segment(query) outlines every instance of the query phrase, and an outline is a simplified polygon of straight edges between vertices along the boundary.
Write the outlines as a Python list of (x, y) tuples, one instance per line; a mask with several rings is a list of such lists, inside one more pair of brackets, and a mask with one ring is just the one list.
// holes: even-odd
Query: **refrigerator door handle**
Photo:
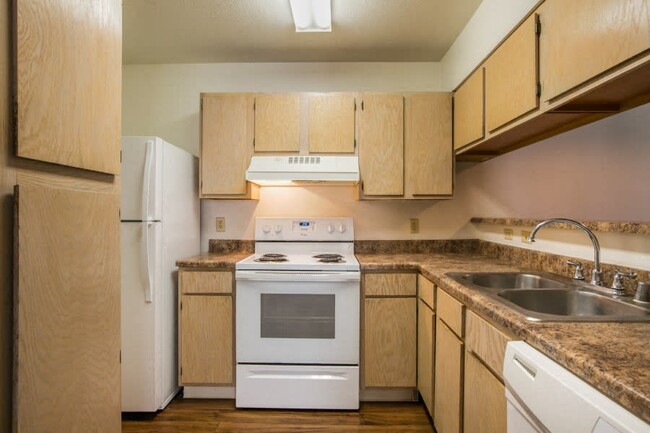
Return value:
[(154, 142), (149, 139), (146, 143), (146, 150), (143, 177), (142, 207), (142, 220), (147, 221), (150, 219), (149, 214), (150, 182), (151, 180), (151, 175), (153, 159), (153, 148)]
[(151, 261), (150, 247), (149, 236), (149, 230), (153, 223), (151, 222), (143, 222), (142, 225), (143, 243), (142, 241), (143, 249), (143, 259), (146, 263), (146, 274), (147, 280), (145, 286), (145, 303), (152, 303), (152, 298), (153, 288), (152, 286), (154, 281), (153, 268)]

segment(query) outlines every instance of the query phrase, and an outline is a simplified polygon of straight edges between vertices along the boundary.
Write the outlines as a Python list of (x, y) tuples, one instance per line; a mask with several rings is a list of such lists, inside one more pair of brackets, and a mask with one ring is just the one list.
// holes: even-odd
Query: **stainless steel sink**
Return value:
[(460, 283), (483, 293), (492, 299), (522, 314), (530, 321), (589, 322), (650, 322), (650, 309), (634, 304), (631, 298), (614, 298), (593, 292), (594, 287), (589, 284), (578, 282), (562, 276), (541, 272), (516, 272), (498, 273), (481, 272), (477, 273), (450, 273), (446, 275)]
[(481, 287), (499, 289), (529, 289), (552, 288), (566, 288), (567, 284), (548, 277), (530, 273), (470, 273), (466, 274), (460, 274), (458, 281), (462, 280)]

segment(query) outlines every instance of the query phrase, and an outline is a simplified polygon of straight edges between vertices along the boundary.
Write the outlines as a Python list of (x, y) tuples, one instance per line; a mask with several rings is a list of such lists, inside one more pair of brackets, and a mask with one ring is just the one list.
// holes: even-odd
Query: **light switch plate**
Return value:
[(523, 230), (521, 232), (521, 242), (524, 243), (529, 244), (533, 244), (528, 239), (531, 233), (531, 231)]
[(506, 240), (512, 240), (513, 238), (513, 230), (508, 228), (504, 228), (503, 233), (504, 231), (504, 236)]
[(216, 217), (216, 231), (219, 232), (225, 232), (226, 226), (225, 217)]
[(411, 234), (415, 234), (419, 233), (419, 218), (411, 218), (410, 221), (410, 232)]

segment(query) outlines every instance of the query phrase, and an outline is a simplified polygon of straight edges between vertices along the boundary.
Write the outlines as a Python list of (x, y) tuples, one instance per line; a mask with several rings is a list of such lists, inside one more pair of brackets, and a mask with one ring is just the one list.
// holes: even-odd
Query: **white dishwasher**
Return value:
[(504, 376), (506, 384), (507, 412), (507, 433), (650, 433), (650, 425), (616, 403), (579, 378), (526, 343), (520, 341), (508, 343), (504, 363)]

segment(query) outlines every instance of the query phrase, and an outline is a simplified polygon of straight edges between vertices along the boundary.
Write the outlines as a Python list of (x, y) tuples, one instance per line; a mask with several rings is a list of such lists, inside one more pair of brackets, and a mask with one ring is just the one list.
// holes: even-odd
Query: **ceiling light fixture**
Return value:
[(291, 9), (295, 25), (296, 32), (331, 32), (331, 0), (290, 0)]

